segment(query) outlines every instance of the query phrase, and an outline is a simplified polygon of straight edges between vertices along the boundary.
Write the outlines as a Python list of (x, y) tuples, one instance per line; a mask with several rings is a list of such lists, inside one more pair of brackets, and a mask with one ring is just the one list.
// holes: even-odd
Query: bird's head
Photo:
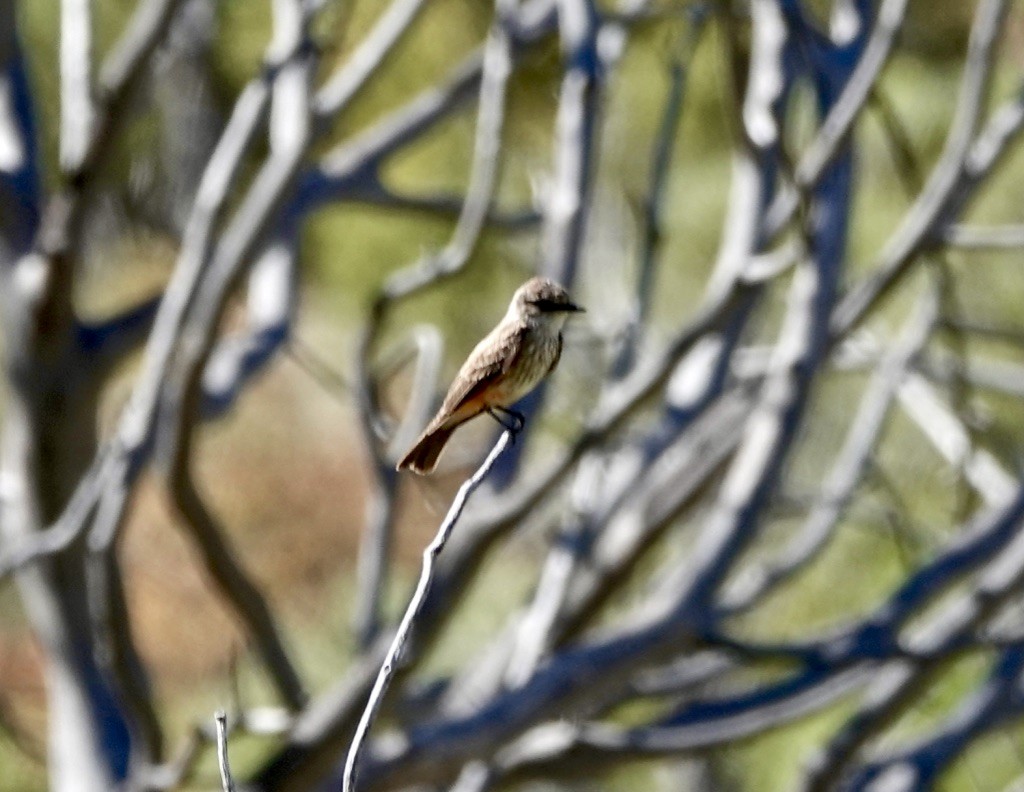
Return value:
[(521, 316), (537, 319), (557, 319), (559, 327), (569, 313), (583, 312), (585, 309), (573, 303), (567, 291), (560, 285), (549, 279), (535, 276), (522, 285), (516, 292), (512, 301), (512, 308)]

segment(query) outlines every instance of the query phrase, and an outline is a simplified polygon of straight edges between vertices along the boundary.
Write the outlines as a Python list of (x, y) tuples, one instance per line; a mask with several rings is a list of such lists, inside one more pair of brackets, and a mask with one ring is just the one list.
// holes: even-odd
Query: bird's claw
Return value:
[(497, 421), (502, 428), (510, 434), (511, 441), (514, 446), (518, 436), (525, 426), (526, 419), (522, 413), (504, 408), (500, 407), (489, 407), (486, 412)]

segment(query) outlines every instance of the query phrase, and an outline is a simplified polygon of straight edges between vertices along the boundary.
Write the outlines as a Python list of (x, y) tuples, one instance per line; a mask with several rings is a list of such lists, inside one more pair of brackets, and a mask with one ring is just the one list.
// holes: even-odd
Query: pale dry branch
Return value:
[(84, 159), (85, 150), (91, 135), (94, 113), (92, 103), (92, 0), (61, 0), (61, 115), (60, 158), (63, 169), (71, 171)]
[(425, 0), (394, 0), (380, 17), (372, 31), (365, 37), (351, 54), (346, 64), (327, 80), (317, 93), (313, 103), (314, 114), (327, 120), (340, 114), (377, 71), (390, 53), (408, 31), (425, 5)]
[[(98, 70), (94, 111), (83, 114), (76, 122), (77, 129), (88, 133), (85, 140), (75, 144), (69, 153), (78, 155), (62, 163), (67, 178), (73, 182), (94, 178), (95, 172), (109, 153), (114, 138), (129, 116), (128, 108), (133, 92), (145, 78), (147, 65), (154, 51), (165, 35), (174, 15), (183, 0), (140, 0), (125, 29)], [(87, 101), (84, 96), (75, 101)], [(79, 75), (78, 79), (86, 79), (85, 75)]]
[(883, 757), (871, 760), (858, 769), (848, 781), (849, 788), (861, 788), (868, 784), (885, 784), (887, 789), (909, 791), (933, 785), (954, 759), (974, 741), (986, 733), (1004, 726), (1020, 712), (1022, 702), (1018, 693), (1024, 659), (1020, 647), (1014, 647), (1003, 652), (994, 664), (988, 680), (974, 692), (967, 696), (956, 709), (932, 735), (903, 750), (889, 752)]
[[(845, 773), (862, 747), (895, 720), (906, 705), (920, 695), (932, 682), (941, 665), (949, 660), (949, 651), (994, 613), (1005, 599), (1018, 593), (1024, 585), (1024, 541), (1019, 533), (997, 553), (992, 555), (980, 572), (977, 587), (945, 608), (917, 630), (909, 646), (919, 657), (893, 662), (878, 674), (860, 707), (830, 742), (809, 773), (805, 787), (808, 792), (823, 792)], [(1008, 521), (1016, 528), (1021, 519), (1023, 489), (1018, 488), (1013, 500), (1001, 513), (996, 523)]]
[(511, 432), (504, 432), (478, 469), (460, 488), (435, 536), (423, 553), (420, 578), (385, 657), (355, 731), (346, 759), (343, 780), (343, 792), (355, 792), (361, 751), (381, 705), (397, 666), (401, 661), (406, 644), (413, 638), (414, 630), (424, 602), (434, 578), (435, 563), (455, 528), (470, 495), (479, 487), (514, 437)]
[(643, 220), (642, 243), (636, 289), (636, 305), (631, 311), (630, 323), (619, 354), (613, 365), (613, 373), (618, 377), (624, 376), (635, 364), (635, 359), (640, 347), (640, 337), (649, 321), (654, 292), (657, 259), (664, 234), (666, 193), (680, 126), (690, 66), (702, 37), (709, 16), (708, 9), (700, 6), (693, 11), (693, 21), (682, 35), (670, 62), (670, 83), (651, 157), (651, 171), (647, 193), (643, 202)]
[(804, 149), (794, 169), (795, 189), (780, 191), (766, 215), (767, 228), (772, 235), (784, 226), (796, 212), (799, 201), (797, 191), (805, 191), (816, 185), (850, 133), (855, 122), (866, 106), (877, 83), (879, 75), (887, 63), (906, 12), (907, 0), (887, 0), (881, 4), (870, 36), (841, 94), (829, 110), (815, 137)]
[(837, 308), (831, 324), (833, 336), (845, 333), (862, 321), (871, 309), (906, 273), (917, 260), (917, 255), (962, 210), (971, 193), (964, 171), (981, 124), (995, 61), (994, 49), (1002, 32), (1007, 6), (1002, 0), (984, 0), (978, 5), (955, 114), (942, 156), (932, 171), (923, 190), (897, 230), (886, 243), (870, 276), (848, 292)]
[(235, 786), (229, 763), (228, 750), (227, 717), (224, 711), (218, 711), (215, 716), (217, 735), (217, 746), (218, 764), (223, 792), (234, 792)]
[(914, 374), (907, 377), (899, 388), (899, 400), (904, 409), (925, 434), (938, 451), (953, 466), (962, 470), (965, 481), (977, 490), (988, 505), (999, 505), (1012, 497), (1016, 482), (989, 450), (976, 447), (969, 431), (951, 408), (936, 394), (928, 383), (919, 375)]
[(894, 400), (921, 350), (934, 328), (937, 308), (933, 296), (927, 295), (907, 323), (897, 343), (879, 364), (861, 400), (843, 446), (822, 485), (821, 491), (802, 525), (775, 561), (746, 567), (725, 596), (729, 611), (741, 611), (755, 606), (777, 585), (792, 578), (798, 571), (813, 561), (827, 546), (874, 453)]
[(969, 249), (988, 250), (1014, 249), (1024, 247), (1024, 225), (1013, 225), (990, 227), (985, 228), (972, 226), (958, 225), (950, 225), (945, 231), (944, 242), (954, 247)]

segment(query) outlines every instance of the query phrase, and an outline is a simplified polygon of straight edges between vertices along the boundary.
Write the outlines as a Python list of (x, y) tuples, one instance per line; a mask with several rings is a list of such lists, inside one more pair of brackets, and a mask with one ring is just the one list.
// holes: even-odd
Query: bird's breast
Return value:
[(551, 334), (541, 331), (531, 331), (524, 334), (521, 348), (503, 380), (501, 391), (501, 401), (507, 406), (517, 401), (528, 393), (544, 378), (559, 355), (560, 341), (558, 334)]

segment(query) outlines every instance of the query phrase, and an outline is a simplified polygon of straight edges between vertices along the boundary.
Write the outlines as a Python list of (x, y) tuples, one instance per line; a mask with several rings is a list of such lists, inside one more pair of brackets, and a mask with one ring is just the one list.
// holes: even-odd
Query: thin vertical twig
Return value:
[(651, 168), (647, 193), (643, 199), (642, 240), (633, 312), (620, 352), (612, 367), (613, 375), (618, 379), (624, 377), (635, 365), (645, 327), (649, 320), (654, 294), (657, 266), (664, 232), (666, 195), (681, 124), (690, 67), (710, 15), (706, 6), (700, 5), (693, 9), (686, 32), (680, 35), (669, 64), (669, 86), (651, 156)]
[(476, 472), (460, 488), (445, 518), (441, 524), (434, 538), (424, 551), (420, 578), (379, 671), (355, 732), (346, 759), (343, 778), (343, 792), (355, 792), (359, 758), (370, 729), (381, 705), (403, 651), (410, 638), (417, 619), (434, 578), (435, 561), (448, 541), (469, 497), (480, 485), (513, 439), (513, 433), (505, 431)]
[(235, 787), (230, 768), (227, 746), (227, 716), (223, 710), (219, 710), (215, 715), (217, 739), (217, 748), (218, 762), (221, 778), (222, 792), (235, 792)]
[(81, 162), (88, 144), (93, 120), (94, 109), (92, 102), (92, 12), (90, 0), (62, 0), (61, 7), (60, 63), (61, 83), (60, 163), (65, 170), (72, 170)]

